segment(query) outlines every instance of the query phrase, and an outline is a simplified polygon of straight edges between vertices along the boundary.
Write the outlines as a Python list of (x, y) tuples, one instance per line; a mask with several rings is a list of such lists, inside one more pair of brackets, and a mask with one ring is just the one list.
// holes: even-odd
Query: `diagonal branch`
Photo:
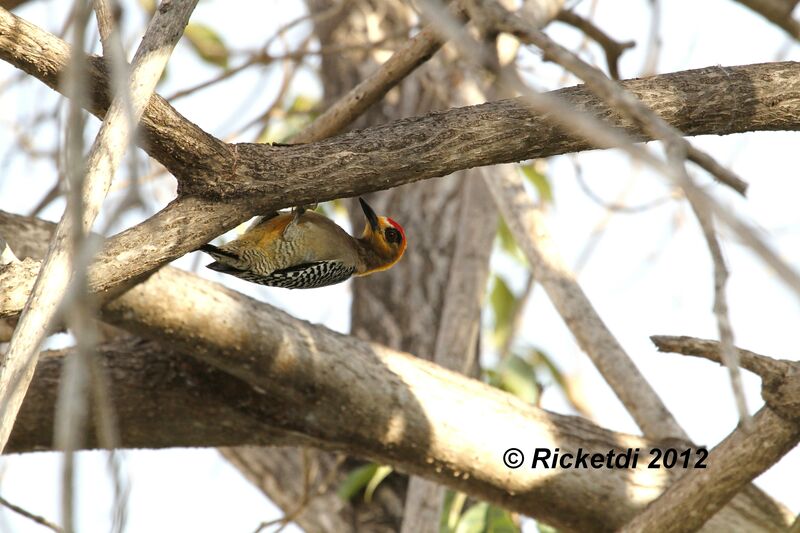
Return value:
[[(75, 218), (75, 211), (68, 209), (59, 224), (34, 286), (26, 303), (24, 312), (11, 340), (9, 349), (0, 363), (0, 451), (4, 448), (36, 365), (39, 347), (68, 285), (73, 265), (73, 253), (67, 241), (76, 227), (87, 233), (99, 211), (117, 167), (132, 134), (123, 97), (113, 100), (87, 159), (86, 174), (82, 181), (80, 220)], [(137, 122), (147, 104), (164, 67), (198, 0), (176, 0), (162, 5), (154, 16), (134, 58), (130, 79), (133, 122)]]
[(683, 163), (687, 158), (704, 168), (717, 179), (744, 195), (746, 184), (738, 176), (715, 161), (712, 157), (686, 141), (681, 131), (667, 122), (635, 95), (608, 78), (601, 72), (553, 41), (540, 31), (527, 27), (524, 22), (506, 10), (494, 0), (480, 0), (480, 15), (490, 19), (488, 23), (496, 30), (509, 32), (527, 43), (535, 45), (566, 69), (583, 79), (587, 86), (614, 109), (634, 122), (655, 138), (663, 141), (671, 154), (681, 154), (677, 166), (673, 161), (664, 173), (691, 194), (700, 209), (705, 209), (714, 214), (738, 235), (800, 298), (800, 274), (783, 260), (757, 233), (754, 229), (717, 203), (713, 198), (695, 186), (688, 178)]
[[(502, 452), (513, 445), (528, 455), (537, 447), (574, 452), (581, 447), (588, 451), (625, 450), (630, 447), (645, 450), (657, 444), (637, 437), (609, 432), (579, 418), (547, 413), (507, 394), (407, 354), (345, 336), (294, 318), (269, 306), (169, 266), (107, 306), (104, 318), (170, 345), (164, 351), (190, 354), (204, 362), (198, 366), (189, 358), (173, 356), (171, 361), (133, 357), (141, 343), (118, 359), (134, 374), (129, 381), (145, 385), (138, 395), (175, 395), (163, 404), (175, 405), (183, 394), (194, 394), (199, 416), (169, 418), (174, 435), (160, 434), (160, 447), (188, 432), (195, 439), (219, 439), (225, 432), (236, 436), (207, 443), (213, 445), (262, 444), (311, 444), (378, 461), (570, 530), (593, 531), (600, 524), (613, 529), (630, 519), (672, 481), (669, 473), (647, 469), (647, 461), (640, 461), (637, 469), (548, 469), (523, 467), (512, 471), (502, 465)], [(719, 530), (741, 530), (756, 527), (785, 528), (785, 515), (740, 494), (735, 503), (712, 519)], [(137, 444), (146, 447), (148, 425), (162, 426), (161, 417), (152, 417), (133, 388), (118, 383), (127, 379), (124, 372), (110, 371), (115, 389), (131, 392), (123, 406), (116, 400), (124, 443), (131, 415), (138, 425)], [(36, 425), (47, 410), (41, 388), (30, 399), (40, 406), (25, 419)], [(220, 427), (219, 420), (228, 417), (246, 426)], [(258, 424), (266, 424), (270, 429), (258, 429)], [(210, 371), (208, 365), (225, 372)], [(53, 388), (52, 378), (45, 386)]]
[(800, 22), (792, 16), (792, 14), (797, 3), (797, 0), (736, 0), (736, 1), (762, 16), (785, 31), (790, 36), (796, 40), (800, 40)]
[(583, 351), (585, 351), (646, 436), (657, 439), (675, 438), (688, 441), (688, 437), (602, 320), (555, 250), (543, 223), (542, 216), (525, 190), (520, 176), (510, 168), (500, 168), (497, 175), (486, 181), (516, 241), (528, 259), (536, 276)]
[[(379, 100), (391, 89), (404, 79), (419, 66), (424, 63), (440, 49), (443, 44), (434, 28), (429, 24), (398, 50), (371, 75), (362, 81), (314, 120), (315, 121), (291, 139), (293, 143), (308, 143), (329, 137), (338, 133), (364, 113), (370, 106)], [(457, 8), (457, 16), (464, 16)]]
[[(779, 361), (744, 350), (736, 349), (744, 367), (759, 373), (763, 379), (763, 394), (767, 403), (752, 419), (752, 429), (739, 427), (713, 450), (708, 457), (708, 468), (703, 470), (690, 470), (644, 511), (621, 530), (625, 532), (644, 531), (688, 532), (697, 530), (749, 482), (771, 466), (800, 442), (800, 370), (795, 362)], [(651, 336), (660, 351), (673, 351), (689, 355), (698, 355), (722, 364), (726, 357), (723, 343), (685, 337)]]
[[(588, 142), (567, 134), (546, 117), (529, 112), (528, 106), (510, 99), (395, 122), (306, 145), (280, 146), (246, 144), (225, 145), (182, 117), (161, 98), (154, 96), (142, 119), (145, 149), (178, 177), (181, 197), (151, 219), (112, 238), (89, 273), (91, 290), (114, 295), (167, 262), (194, 249), (259, 212), (370, 192), (452, 173), (461, 169), (592, 149)], [(800, 102), (791, 96), (800, 90), (800, 66), (792, 62), (727, 68), (709, 68), (623, 82), (624, 87), (661, 114), (662, 118), (688, 135), (721, 134), (758, 130), (800, 129)], [(57, 38), (0, 9), (0, 57), (56, 88), (70, 49)], [(620, 118), (582, 86), (553, 92), (576, 108), (615, 123), (639, 140), (650, 139), (635, 124)], [(90, 61), (93, 95), (92, 112), (101, 116), (107, 104), (107, 77), (101, 59)], [(23, 305), (0, 294), (0, 316), (19, 313)], [(163, 236), (158, 243), (149, 238), (155, 232)]]
[(766, 405), (753, 418), (753, 432), (738, 428), (709, 453), (707, 469), (690, 469), (661, 496), (620, 531), (626, 533), (645, 531), (656, 531), (668, 533), (691, 532), (699, 529), (736, 494), (747, 484), (774, 464), (800, 442), (800, 425), (784, 419)]

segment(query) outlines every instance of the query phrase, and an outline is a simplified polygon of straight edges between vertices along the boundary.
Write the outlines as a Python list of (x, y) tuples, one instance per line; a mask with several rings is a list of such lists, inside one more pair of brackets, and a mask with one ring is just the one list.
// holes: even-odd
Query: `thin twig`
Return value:
[(556, 19), (572, 26), (580, 30), (602, 47), (604, 51), (610, 76), (616, 80), (620, 79), (618, 64), (620, 56), (628, 49), (634, 47), (636, 43), (633, 41), (619, 42), (609, 36), (591, 21), (571, 11), (565, 10), (561, 10), (558, 14)]
[(623, 113), (655, 138), (676, 143), (685, 148), (691, 160), (704, 168), (718, 180), (744, 195), (748, 184), (729, 170), (718, 164), (712, 157), (693, 146), (684, 138), (681, 132), (668, 124), (644, 104), (613, 81), (608, 79), (602, 72), (582, 60), (538, 30), (525, 26), (515, 17), (504, 10), (505, 15), (495, 21), (497, 29), (511, 33), (524, 42), (538, 46), (545, 55), (583, 80), (592, 91), (604, 100), (613, 108)]
[[(326, 138), (340, 131), (351, 123), (375, 102), (381, 98), (393, 87), (408, 76), (408, 74), (434, 54), (443, 45), (436, 29), (429, 24), (398, 50), (370, 76), (357, 85), (322, 114), (310, 125), (291, 139), (293, 143), (307, 143)], [(457, 9), (456, 13), (461, 17), (461, 12)]]
[(651, 12), (649, 34), (646, 50), (645, 59), (639, 75), (643, 77), (656, 74), (662, 46), (662, 40), (660, 32), (661, 21), (660, 0), (649, 0)]
[[(67, 82), (71, 89), (72, 97), (69, 103), (67, 120), (65, 126), (64, 175), (68, 186), (67, 205), (59, 229), (63, 230), (63, 241), (64, 267), (72, 270), (76, 253), (83, 245), (84, 231), (88, 231), (91, 223), (84, 225), (85, 209), (84, 186), (91, 186), (83, 158), (85, 118), (81, 107), (88, 94), (87, 67), (85, 53), (86, 30), (91, 10), (88, 0), (81, 0), (74, 3), (73, 40), (73, 50), (80, 50), (71, 61), (71, 68)], [(78, 308), (80, 316), (76, 318), (79, 348), (63, 373), (64, 377), (59, 384), (59, 400), (56, 407), (54, 439), (64, 451), (61, 470), (61, 510), (64, 530), (69, 533), (75, 530), (75, 485), (75, 450), (79, 448), (79, 436), (84, 428), (78, 419), (86, 411), (81, 388), (84, 383), (85, 374), (81, 372), (89, 340), (83, 328), (85, 317)], [(36, 289), (35, 287), (28, 301), (28, 312), (23, 314), (18, 330), (25, 323)], [(63, 299), (66, 287), (59, 287), (57, 298)], [(45, 275), (46, 258), (37, 282)], [(15, 339), (12, 338), (9, 355), (15, 347)], [(37, 356), (38, 346), (33, 346), (33, 357)], [(49, 321), (53, 319), (53, 315), (41, 317)], [(48, 305), (53, 306), (58, 302), (54, 298)], [(31, 366), (31, 372), (35, 367), (35, 361)], [(8, 420), (10, 426), (14, 421)]]
[[(81, 226), (84, 232), (88, 231), (97, 215), (123, 153), (133, 132), (127, 127), (128, 121), (122, 99), (116, 97), (108, 111), (88, 158), (87, 169), (82, 196), (84, 207), (82, 219), (75, 220), (71, 210), (66, 211), (53, 240), (51, 249), (44, 261), (35, 285), (29, 297), (9, 350), (0, 366), (0, 448), (4, 448), (38, 360), (38, 349), (68, 285), (74, 257), (67, 242), (75, 225)], [(134, 59), (131, 75), (131, 93), (136, 123), (147, 104), (169, 56), (198, 0), (175, 0), (162, 6), (156, 13)]]
[(751, 481), (774, 464), (800, 442), (800, 426), (779, 416), (768, 406), (764, 406), (753, 418), (753, 431), (738, 428), (710, 452), (704, 462), (705, 468), (697, 468), (697, 454), (692, 459), (694, 468), (690, 468), (656, 500), (649, 504), (647, 508), (619, 531), (623, 533), (631, 533), (645, 531), (657, 531), (661, 533), (680, 533), (697, 531)]
[(521, 178), (511, 167), (498, 167), (498, 172), (487, 183), (515, 239), (527, 257), (539, 281), (580, 346), (590, 358), (646, 436), (656, 439), (676, 438), (688, 441), (688, 437), (647, 381), (633, 363), (629, 356), (606, 326), (556, 251), (544, 224), (542, 215), (526, 192)]
[[(676, 353), (703, 358), (724, 365), (723, 360), (721, 342), (686, 336), (655, 335), (650, 338), (660, 352), (669, 353)], [(785, 373), (787, 369), (786, 362), (747, 350), (736, 347), (735, 351), (741, 367), (765, 379)]]
[(714, 302), (713, 309), (717, 322), (720, 339), (722, 359), (729, 372), (730, 381), (741, 423), (748, 430), (752, 428), (752, 419), (748, 409), (740, 372), (738, 357), (734, 347), (734, 337), (729, 315), (725, 288), (729, 275), (719, 242), (715, 230), (712, 215), (698, 207), (692, 200), (694, 196), (687, 193), (690, 205), (697, 218), (708, 247), (713, 264), (714, 292)]
[(32, 513), (10, 502), (4, 498), (0, 496), (0, 505), (1, 505), (16, 513), (29, 519), (36, 523), (48, 528), (58, 533), (63, 533), (64, 531), (61, 527), (41, 516)]

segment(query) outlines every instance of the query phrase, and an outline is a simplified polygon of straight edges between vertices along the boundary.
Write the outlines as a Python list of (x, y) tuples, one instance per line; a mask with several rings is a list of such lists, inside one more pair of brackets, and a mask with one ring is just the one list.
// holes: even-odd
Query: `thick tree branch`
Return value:
[[(622, 531), (660, 531), (679, 532), (696, 530), (746, 484), (771, 466), (800, 442), (800, 370), (797, 363), (776, 360), (736, 348), (744, 367), (757, 373), (763, 377), (763, 394), (767, 404), (753, 417), (753, 429), (738, 428), (710, 453), (708, 470), (690, 470), (641, 514), (628, 524)], [(651, 338), (661, 351), (670, 351), (704, 357), (721, 364), (725, 358), (722, 343), (687, 337), (655, 336)]]
[[(196, 340), (207, 358), (213, 349), (215, 362), (228, 368), (222, 373), (171, 351), (159, 356), (151, 344), (132, 341), (106, 349), (124, 446), (302, 444), (334, 449), (389, 464), (552, 523), (567, 530), (596, 531), (621, 525), (669, 483), (670, 475), (647, 470), (646, 464), (635, 470), (545, 470), (526, 467), (511, 471), (501, 464), (502, 451), (513, 444), (530, 453), (534, 447), (559, 447), (562, 451), (648, 449), (655, 444), (636, 437), (608, 432), (580, 419), (547, 413), (498, 391), (403, 354), (348, 338), (291, 318), (272, 308), (168, 267), (115, 302), (116, 312), (133, 319), (131, 301), (152, 298), (151, 288), (167, 306), (186, 305), (214, 313), (205, 300), (212, 297), (221, 328), (209, 333), (229, 332), (213, 347), (206, 347), (207, 337)], [(52, 410), (58, 363), (42, 366), (43, 379), (21, 414), (20, 436), (14, 435), (14, 450), (49, 448)], [(155, 327), (165, 309), (156, 309), (137, 326), (145, 330)], [(252, 325), (240, 319), (248, 315), (270, 334), (251, 336)], [(247, 374), (258, 386), (251, 389), (228, 373)], [(732, 528), (740, 518), (722, 515), (720, 523)], [(185, 343), (188, 328), (178, 333), (182, 349), (191, 350)], [(611, 498), (615, 506), (589, 504)], [(253, 344), (268, 340), (258, 352), (252, 352)], [(638, 479), (635, 487), (629, 485), (630, 475)], [(174, 319), (187, 310), (175, 309)], [(173, 299), (180, 292), (183, 304)], [(586, 500), (573, 496), (588, 493)], [(192, 297), (200, 289), (201, 299)]]
[[(227, 145), (207, 134), (181, 116), (159, 97), (153, 97), (143, 117), (144, 147), (178, 177), (181, 197), (155, 217), (113, 238), (89, 274), (92, 290), (117, 292), (122, 283), (135, 281), (163, 264), (195, 248), (259, 212), (359, 194), (443, 175), (465, 168), (548, 156), (593, 148), (589, 143), (568, 135), (541, 116), (534, 115), (522, 104), (507, 100), (403, 120), (306, 145), (276, 146), (247, 144)], [(800, 67), (795, 62), (725, 68), (717, 67), (622, 82), (625, 87), (686, 135), (723, 134), (759, 130), (800, 129)], [(56, 88), (70, 49), (60, 39), (0, 10), (0, 57)], [(639, 139), (648, 139), (634, 125), (619, 118), (581, 86), (554, 92), (577, 108), (614, 122)], [(101, 116), (108, 101), (106, 95), (108, 80), (101, 59), (91, 61), (92, 85), (96, 90), (91, 111)], [(22, 305), (14, 304), (0, 308), (4, 315), (19, 313)], [(156, 244), (149, 237), (155, 230), (164, 237)], [(198, 197), (226, 200), (218, 203)]]
[[(134, 279), (195, 248), (262, 209), (267, 210), (347, 196), (453, 172), (464, 167), (546, 156), (591, 148), (586, 143), (565, 134), (511, 99), (396, 122), (307, 145), (284, 147), (245, 144), (238, 152), (241, 161), (262, 157), (257, 176), (271, 176), (275, 180), (239, 182), (249, 197), (240, 200), (216, 203), (198, 198), (181, 198), (148, 221), (112, 238), (90, 273), (90, 286), (96, 291), (106, 291), (129, 279)], [(800, 66), (796, 62), (742, 67), (702, 69), (625, 82), (626, 87), (687, 134), (736, 132), (751, 129), (800, 129)], [(166, 145), (172, 161), (188, 147), (197, 147), (195, 154), (205, 155), (202, 169), (196, 164), (187, 167), (189, 172), (216, 167), (222, 193), (229, 194), (234, 178), (225, 183), (226, 171), (236, 158), (217, 142), (203, 143), (208, 138), (164, 103), (154, 96), (145, 119), (154, 106), (166, 124), (155, 143), (152, 128), (149, 132), (151, 155), (160, 157)], [(613, 120), (614, 114), (581, 87), (556, 92), (579, 108)], [(18, 314), (23, 304), (9, 302), (0, 307), (0, 315)], [(156, 243), (149, 237), (154, 231), (164, 237)]]
[[(126, 448), (150, 448), (249, 445), (307, 445), (312, 441), (300, 435), (292, 435), (270, 426), (263, 418), (264, 406), (268, 401), (263, 395), (228, 374), (157, 343), (131, 337), (98, 346), (98, 355), (109, 378), (111, 397), (119, 422), (121, 445)], [(7, 454), (53, 449), (54, 408), (64, 361), (70, 350), (43, 353), (6, 450)], [(91, 427), (83, 440), (84, 445), (89, 449), (100, 447), (96, 427)]]
[[(554, 470), (525, 467), (511, 471), (502, 464), (502, 451), (514, 445), (529, 455), (535, 447), (559, 448), (564, 451), (637, 448), (644, 450), (652, 444), (639, 438), (611, 433), (581, 419), (547, 413), (499, 391), (406, 354), (344, 336), (290, 317), (271, 307), (169, 266), (106, 306), (106, 319), (147, 336), (169, 339), (171, 349), (190, 354), (236, 377), (238, 387), (224, 385), (218, 390), (247, 394), (245, 399), (212, 397), (207, 408), (232, 405), (255, 410), (255, 418), (285, 435), (300, 436), (316, 445), (387, 463), (567, 529), (587, 531), (618, 527), (629, 520), (669, 482), (663, 471), (652, 471), (641, 461), (637, 470)], [(744, 496), (737, 496), (735, 505), (712, 519), (721, 530), (745, 530), (758, 526), (775, 532), (785, 525), (782, 513), (755, 506)], [(176, 370), (140, 363), (146, 378), (129, 380), (149, 386), (147, 394), (172, 393), (193, 379), (182, 379), (162, 385), (159, 380), (173, 375)], [(218, 416), (203, 416), (198, 419), (169, 417), (169, 423), (186, 419), (186, 426), (219, 425)], [(141, 408), (142, 399), (129, 400), (143, 419), (159, 418), (158, 412)], [(200, 389), (209, 395), (217, 389), (200, 380)], [(255, 397), (241, 386), (243, 380), (255, 388)], [(131, 433), (124, 427), (127, 416), (120, 415), (123, 436)], [(257, 438), (267, 440), (263, 431), (253, 431)], [(225, 413), (240, 421), (242, 414)], [(112, 379), (125, 380), (111, 371)]]

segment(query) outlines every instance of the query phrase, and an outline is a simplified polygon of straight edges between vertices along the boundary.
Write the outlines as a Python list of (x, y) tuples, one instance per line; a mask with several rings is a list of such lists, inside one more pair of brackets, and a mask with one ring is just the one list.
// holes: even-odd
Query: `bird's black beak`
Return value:
[(379, 227), (378, 218), (374, 211), (372, 209), (363, 199), (359, 197), (360, 204), (370, 226), (373, 231), (378, 231)]

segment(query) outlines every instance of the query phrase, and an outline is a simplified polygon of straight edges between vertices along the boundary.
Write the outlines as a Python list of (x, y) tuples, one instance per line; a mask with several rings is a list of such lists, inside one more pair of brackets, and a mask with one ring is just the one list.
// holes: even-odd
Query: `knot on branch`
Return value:
[[(740, 366), (762, 378), (762, 397), (769, 407), (782, 418), (800, 424), (800, 363), (769, 357), (736, 347)], [(670, 352), (704, 358), (722, 364), (720, 342), (684, 336), (651, 336), (651, 339), (660, 352)]]
[(780, 360), (775, 362), (780, 364), (768, 373), (762, 376), (762, 397), (771, 408), (784, 419), (790, 420), (796, 423), (800, 423), (800, 363), (791, 361)]

